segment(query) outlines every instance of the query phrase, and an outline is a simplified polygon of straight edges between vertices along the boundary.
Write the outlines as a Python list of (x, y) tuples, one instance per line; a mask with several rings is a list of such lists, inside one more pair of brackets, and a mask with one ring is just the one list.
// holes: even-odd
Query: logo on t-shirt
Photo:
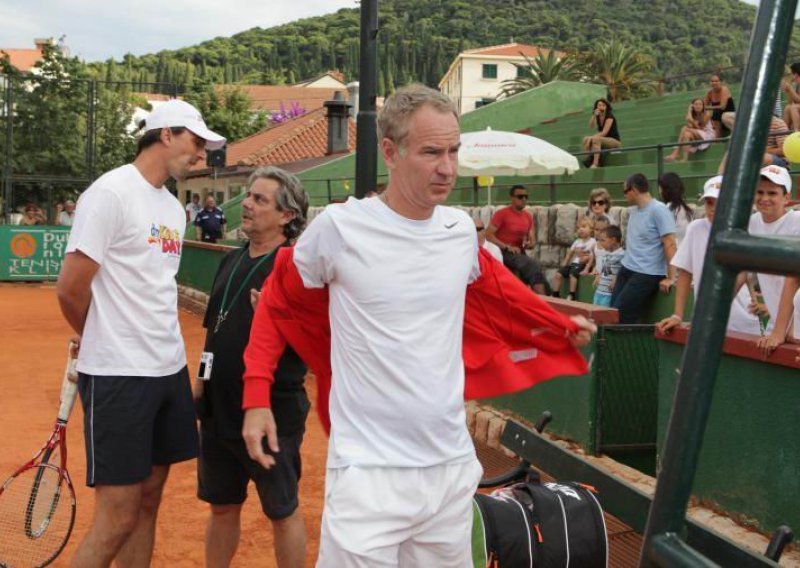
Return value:
[(161, 243), (161, 252), (169, 256), (178, 257), (181, 255), (181, 248), (182, 244), (180, 234), (178, 230), (161, 225), (156, 226), (156, 223), (151, 223), (150, 233), (147, 240), (150, 245)]

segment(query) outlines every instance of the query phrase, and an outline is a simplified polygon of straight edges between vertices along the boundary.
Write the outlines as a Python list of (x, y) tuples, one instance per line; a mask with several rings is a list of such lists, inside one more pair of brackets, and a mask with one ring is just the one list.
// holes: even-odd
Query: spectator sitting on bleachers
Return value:
[(760, 337), (757, 341), (758, 347), (764, 350), (767, 355), (780, 345), (786, 342), (800, 343), (800, 305), (800, 277), (794, 276), (786, 276), (783, 287), (774, 326), (770, 334)]
[[(762, 162), (763, 166), (775, 165), (784, 168), (789, 168), (789, 163), (785, 158), (783, 152), (783, 143), (789, 131), (788, 127), (784, 121), (780, 118), (772, 116), (767, 138), (765, 153)], [(736, 112), (727, 112), (722, 115), (722, 120), (726, 127), (733, 131), (735, 123)], [(722, 160), (718, 173), (724, 173), (727, 157), (727, 151)]]
[(598, 99), (594, 104), (592, 115), (589, 122), (589, 127), (593, 129), (597, 128), (598, 134), (584, 137), (582, 145), (584, 150), (593, 152), (584, 161), (584, 165), (591, 168), (601, 167), (601, 155), (600, 150), (606, 148), (617, 148), (621, 146), (621, 140), (617, 120), (613, 114), (613, 110), (609, 102), (605, 99)]
[(596, 263), (597, 269), (597, 275), (594, 280), (595, 292), (592, 303), (603, 306), (610, 306), (613, 291), (617, 276), (621, 268), (625, 252), (621, 245), (622, 235), (620, 228), (615, 225), (610, 225), (600, 232), (596, 251), (603, 251), (603, 255), (598, 255)]
[(28, 226), (39, 225), (46, 225), (47, 223), (45, 215), (41, 208), (34, 203), (29, 203), (25, 205), (23, 216), (18, 224)]
[(684, 197), (685, 191), (684, 184), (681, 178), (676, 173), (668, 172), (659, 177), (658, 182), (661, 201), (665, 203), (675, 219), (675, 224), (676, 228), (675, 232), (676, 244), (679, 246), (684, 236), (687, 226), (694, 218), (694, 213), (686, 202)]
[[(704, 100), (700, 98), (696, 98), (690, 102), (685, 119), (685, 124), (682, 128), (677, 142), (682, 143), (691, 141), (708, 140), (715, 139), (716, 133), (709, 113), (706, 109)], [(705, 150), (710, 146), (710, 143), (692, 145), (676, 146), (670, 154), (664, 158), (667, 162), (676, 160), (681, 152), (683, 153), (683, 161), (688, 161), (689, 154)]]
[(579, 275), (589, 274), (592, 263), (596, 241), (593, 236), (594, 222), (585, 216), (578, 222), (577, 237), (570, 248), (555, 276), (552, 284), (553, 296), (559, 297), (562, 281), (566, 276), (569, 280), (569, 300), (575, 300)]
[(787, 98), (787, 103), (783, 114), (783, 118), (789, 128), (794, 131), (800, 131), (800, 62), (795, 62), (790, 67), (792, 78), (792, 82), (786, 81), (782, 81), (781, 87)]
[(611, 224), (618, 224), (618, 219), (610, 211), (612, 204), (610, 192), (605, 188), (602, 187), (598, 188), (594, 188), (590, 193), (588, 200), (588, 206), (584, 215), (596, 221), (599, 216), (606, 216)]
[(715, 137), (720, 138), (724, 134), (723, 129), (722, 117), (723, 113), (735, 111), (735, 105), (731, 93), (727, 86), (723, 84), (720, 74), (713, 74), (710, 79), (711, 88), (704, 97), (705, 108), (711, 111), (711, 118), (715, 132)]
[[(672, 265), (678, 269), (678, 275), (673, 314), (657, 323), (657, 328), (664, 333), (681, 324), (684, 319), (685, 308), (690, 288), (693, 288), (696, 296), (699, 290), (704, 261), (717, 201), (722, 181), (722, 176), (716, 176), (705, 182), (702, 197), (706, 217), (694, 221), (689, 224), (684, 238), (672, 260)], [(759, 335), (760, 327), (757, 317), (747, 311), (750, 299), (747, 287), (742, 287), (732, 302), (727, 330)]]
[(547, 290), (547, 283), (543, 272), (538, 262), (526, 254), (526, 250), (533, 249), (536, 242), (534, 221), (532, 216), (526, 209), (528, 197), (528, 193), (523, 185), (513, 185), (510, 191), (511, 204), (507, 207), (501, 209), (494, 214), (486, 231), (486, 239), (501, 248), (504, 264), (538, 294), (545, 294)]

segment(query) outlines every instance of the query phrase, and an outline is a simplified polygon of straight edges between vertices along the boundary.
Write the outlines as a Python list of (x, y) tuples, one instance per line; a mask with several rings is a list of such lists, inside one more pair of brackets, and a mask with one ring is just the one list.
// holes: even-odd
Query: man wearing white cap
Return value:
[[(764, 167), (761, 171), (754, 202), (757, 212), (751, 216), (749, 224), (749, 234), (767, 236), (800, 237), (800, 211), (787, 211), (792, 185), (791, 177), (785, 168), (773, 165)], [(785, 277), (778, 275), (757, 273), (757, 278), (770, 318), (766, 330), (766, 334), (771, 334), (775, 328)], [(782, 333), (786, 334), (785, 324)]]
[(206, 150), (220, 148), (226, 140), (207, 128), (199, 112), (187, 102), (172, 100), (160, 106), (147, 117), (134, 162), (105, 173), (81, 195), (58, 284), (58, 296), (62, 312), (79, 337), (78, 384), (83, 405), (87, 468), (87, 485), (96, 488), (94, 522), (75, 553), (72, 565), (83, 567), (109, 566), (115, 559), (122, 566), (148, 566), (154, 545), (156, 516), (170, 465), (197, 456), (197, 434), (184, 348), (178, 321), (176, 275), (180, 260), (186, 221), (184, 209), (163, 185), (168, 178), (183, 179), (194, 164), (205, 158)]
[[(683, 322), (686, 301), (691, 287), (694, 291), (697, 303), (701, 300), (696, 296), (700, 289), (700, 281), (703, 269), (706, 251), (711, 231), (716, 205), (722, 182), (722, 176), (716, 176), (706, 181), (701, 199), (705, 210), (705, 217), (693, 221), (688, 225), (684, 238), (670, 263), (678, 269), (674, 313), (657, 324), (657, 328), (665, 333)], [(747, 288), (741, 288), (734, 298), (731, 307), (727, 330), (759, 335), (760, 327), (758, 318), (746, 310), (751, 300)]]

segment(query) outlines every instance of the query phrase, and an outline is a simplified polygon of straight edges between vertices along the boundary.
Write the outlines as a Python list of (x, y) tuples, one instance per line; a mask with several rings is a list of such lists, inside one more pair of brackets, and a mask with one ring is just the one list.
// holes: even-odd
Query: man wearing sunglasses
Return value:
[(547, 283), (540, 266), (533, 258), (527, 255), (525, 251), (533, 249), (536, 242), (533, 217), (526, 209), (528, 201), (528, 193), (523, 185), (515, 185), (510, 189), (511, 204), (495, 213), (486, 232), (486, 240), (500, 247), (503, 254), (503, 261), (506, 266), (515, 273), (538, 294), (547, 294)]

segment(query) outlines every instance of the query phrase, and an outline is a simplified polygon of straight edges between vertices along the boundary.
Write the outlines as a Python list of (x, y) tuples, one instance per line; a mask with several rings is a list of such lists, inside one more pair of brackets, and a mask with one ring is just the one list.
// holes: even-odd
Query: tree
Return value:
[(549, 50), (545, 55), (541, 50), (536, 56), (530, 58), (521, 53), (525, 60), (525, 64), (513, 63), (517, 69), (517, 77), (503, 81), (503, 87), (501, 91), (501, 96), (508, 97), (525, 91), (531, 88), (557, 80), (572, 81), (582, 78), (578, 63), (573, 55), (567, 54), (559, 57), (554, 50)]
[(202, 114), (209, 128), (225, 137), (229, 143), (251, 135), (265, 127), (267, 122), (267, 117), (265, 113), (253, 113), (250, 109), (250, 100), (246, 93), (239, 87), (227, 87), (222, 90), (217, 90), (211, 82), (196, 79), (192, 87), (186, 96), (186, 101), (194, 105)]
[(582, 56), (584, 68), (591, 80), (605, 84), (608, 88), (610, 100), (617, 101), (652, 92), (653, 87), (652, 83), (648, 82), (653, 65), (653, 59), (632, 47), (625, 45), (616, 38), (609, 41), (596, 43), (592, 50)]

